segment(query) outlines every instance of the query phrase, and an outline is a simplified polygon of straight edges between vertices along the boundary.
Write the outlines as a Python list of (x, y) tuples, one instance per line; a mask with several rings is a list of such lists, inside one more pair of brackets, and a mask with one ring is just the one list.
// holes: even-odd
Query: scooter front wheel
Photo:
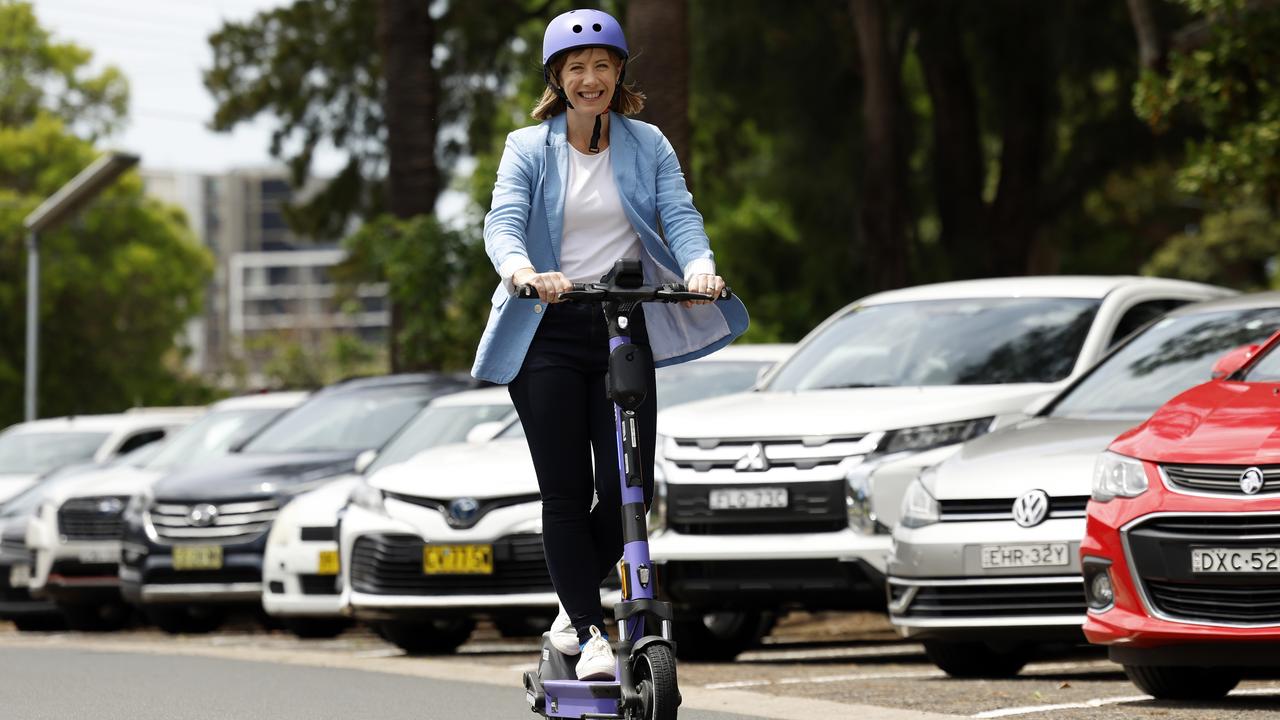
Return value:
[(680, 701), (680, 696), (677, 684), (675, 657), (670, 648), (664, 645), (650, 645), (633, 656), (633, 677), (640, 700), (639, 707), (629, 716), (629, 720), (676, 720)]

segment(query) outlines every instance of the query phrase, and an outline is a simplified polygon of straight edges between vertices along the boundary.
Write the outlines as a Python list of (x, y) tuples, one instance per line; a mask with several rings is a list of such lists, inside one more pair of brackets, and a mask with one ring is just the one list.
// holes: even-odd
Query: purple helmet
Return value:
[(591, 9), (581, 9), (567, 12), (556, 17), (547, 26), (544, 37), (542, 58), (545, 78), (549, 79), (550, 64), (557, 55), (569, 50), (588, 47), (605, 47), (620, 53), (624, 61), (630, 56), (621, 25), (611, 16), (603, 11)]

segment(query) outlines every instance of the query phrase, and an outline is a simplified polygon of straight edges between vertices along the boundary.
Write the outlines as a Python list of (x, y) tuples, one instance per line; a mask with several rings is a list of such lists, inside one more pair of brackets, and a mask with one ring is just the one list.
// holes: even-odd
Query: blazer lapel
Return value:
[(565, 115), (561, 114), (552, 119), (548, 139), (549, 143), (545, 150), (543, 191), (552, 253), (557, 270), (560, 266), (560, 256), (563, 232), (565, 190), (568, 179), (568, 155), (566, 121)]
[(636, 185), (637, 173), (637, 154), (635, 141), (622, 115), (611, 111), (610, 132), (610, 145), (612, 172), (624, 210), (633, 226), (637, 226), (638, 217), (630, 197)]

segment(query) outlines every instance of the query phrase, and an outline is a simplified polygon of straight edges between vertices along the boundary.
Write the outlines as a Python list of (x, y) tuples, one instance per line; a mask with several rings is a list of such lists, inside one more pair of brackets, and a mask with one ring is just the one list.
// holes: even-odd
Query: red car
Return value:
[(1222, 697), (1237, 685), (1244, 673), (1267, 667), (1280, 670), (1280, 351), (1279, 332), (1262, 345), (1238, 348), (1215, 364), (1213, 380), (1174, 397), (1143, 424), (1120, 436), (1097, 461), (1081, 553), (1088, 608), (1084, 631), (1090, 642), (1108, 646), (1111, 659), (1123, 665), (1129, 678), (1142, 690), (1161, 699), (1212, 699)]

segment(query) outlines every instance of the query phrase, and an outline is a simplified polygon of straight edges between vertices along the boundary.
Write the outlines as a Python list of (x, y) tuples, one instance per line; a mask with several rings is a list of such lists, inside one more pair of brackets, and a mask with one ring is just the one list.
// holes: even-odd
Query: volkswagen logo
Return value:
[(105, 498), (98, 501), (96, 509), (99, 514), (108, 515), (115, 515), (122, 512), (125, 505), (123, 501), (117, 498)]
[(745, 455), (740, 458), (735, 464), (735, 470), (742, 472), (753, 472), (766, 471), (770, 469), (770, 465), (764, 451), (763, 445), (757, 442), (752, 445)]
[(1041, 490), (1031, 490), (1019, 496), (1014, 502), (1012, 508), (1013, 518), (1018, 525), (1027, 528), (1033, 527), (1043, 522), (1048, 512), (1049, 504), (1049, 495)]
[(1241, 475), (1239, 479), (1239, 484), (1242, 492), (1248, 495), (1254, 495), (1260, 492), (1264, 488), (1265, 482), (1265, 476), (1262, 470), (1257, 467), (1248, 467)]
[(462, 524), (471, 522), (476, 516), (480, 508), (479, 502), (475, 498), (466, 497), (456, 499), (451, 502), (449, 506), (449, 517), (452, 522)]
[(194, 527), (208, 527), (214, 525), (219, 514), (216, 506), (208, 504), (202, 504), (192, 507), (187, 518), (190, 525)]

